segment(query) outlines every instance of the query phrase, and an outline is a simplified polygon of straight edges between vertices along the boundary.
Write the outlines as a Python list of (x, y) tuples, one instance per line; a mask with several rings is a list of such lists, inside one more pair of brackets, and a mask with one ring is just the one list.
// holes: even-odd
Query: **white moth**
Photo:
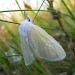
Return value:
[(33, 64), (31, 63), (35, 60), (35, 56), (37, 58), (45, 59), (51, 61), (59, 61), (65, 58), (66, 54), (64, 50), (58, 42), (44, 30), (40, 27), (36, 25), (34, 25), (31, 21), (25, 20), (24, 20), (19, 27), (19, 29), (21, 40), (21, 46), (23, 54), (23, 57), (26, 65), (28, 65)]

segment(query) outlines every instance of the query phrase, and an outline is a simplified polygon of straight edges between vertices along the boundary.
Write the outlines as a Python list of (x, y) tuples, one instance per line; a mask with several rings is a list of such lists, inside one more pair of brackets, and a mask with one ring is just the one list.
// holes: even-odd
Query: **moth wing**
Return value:
[(45, 31), (41, 28), (40, 27), (35, 25), (32, 30), (29, 37), (28, 36), (29, 40), (30, 46), (32, 49), (36, 57), (39, 58), (45, 59), (51, 61), (57, 61), (61, 60), (65, 58), (66, 54), (64, 50), (58, 42)]
[(25, 26), (24, 28), (25, 24), (24, 26), (22, 25), (20, 25), (19, 29), (21, 41), (21, 47), (24, 60), (25, 64), (28, 65), (32, 64), (32, 63), (35, 59), (33, 54), (29, 47), (28, 41), (28, 37), (25, 30)]

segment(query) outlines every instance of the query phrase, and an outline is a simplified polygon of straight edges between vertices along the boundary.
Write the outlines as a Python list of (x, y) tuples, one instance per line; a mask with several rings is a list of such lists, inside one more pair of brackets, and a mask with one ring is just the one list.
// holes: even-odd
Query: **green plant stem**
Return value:
[[(22, 10), (17, 0), (15, 0), (20, 10), (21, 10)], [(21, 11), (22, 15), (24, 15), (22, 11)]]
[(21, 23), (14, 22), (3, 20), (0, 19), (1, 22), (5, 22), (15, 24), (19, 24)]
[(33, 20), (33, 22), (34, 22), (42, 6), (45, 1), (46, 0), (43, 0), (43, 1), (40, 7)]
[(72, 17), (75, 21), (75, 18), (71, 11), (70, 10), (64, 1), (65, 0), (61, 0), (67, 9), (69, 13)]
[(3, 65), (1, 65), (2, 69), (3, 69), (4, 75), (9, 75)]
[[(70, 47), (74, 54), (75, 54), (74, 48), (72, 48), (73, 46), (72, 40), (68, 34), (67, 33), (65, 29), (61, 20), (61, 16), (58, 15), (61, 13), (57, 13), (55, 9), (53, 7), (53, 0), (48, 0), (48, 2), (51, 8), (53, 9), (51, 13), (52, 13), (52, 15), (54, 18), (54, 20), (57, 20), (59, 24), (59, 25), (64, 33), (65, 33), (67, 40), (70, 44)], [(70, 13), (72, 16), (72, 17), (74, 16)]]
[[(20, 23), (8, 21), (4, 20), (0, 20), (1, 22), (5, 22), (15, 24), (20, 25)], [(51, 28), (41, 27), (41, 28), (49, 30), (53, 30), (57, 31), (61, 29)]]
[[(48, 10), (8, 10), (0, 11), (0, 13), (12, 12), (16, 12), (25, 11), (31, 11), (29, 12), (35, 11), (39, 11), (44, 12), (42, 11), (46, 12), (50, 12), (52, 9)], [(72, 17), (66, 14), (62, 13), (61, 12), (62, 15), (72, 18)]]
[(5, 11), (0, 11), (0, 13), (9, 12), (14, 12), (25, 11), (41, 11), (50, 12), (50, 10), (3, 10)]
[(53, 75), (51, 73), (47, 71), (47, 69), (43, 63), (41, 64), (40, 64), (37, 62), (34, 63), (34, 64), (39, 70), (40, 68), (41, 73), (42, 71), (44, 75)]
[(67, 40), (70, 41), (69, 38), (69, 36), (65, 30), (65, 29), (62, 23), (61, 19), (57, 18), (57, 20), (62, 30), (66, 35)]
[(60, 26), (61, 27), (63, 32), (65, 33), (67, 41), (69, 41), (71, 50), (72, 50), (75, 55), (75, 50), (74, 49), (72, 40), (65, 30), (65, 28), (63, 26), (62, 21), (58, 18), (57, 20)]

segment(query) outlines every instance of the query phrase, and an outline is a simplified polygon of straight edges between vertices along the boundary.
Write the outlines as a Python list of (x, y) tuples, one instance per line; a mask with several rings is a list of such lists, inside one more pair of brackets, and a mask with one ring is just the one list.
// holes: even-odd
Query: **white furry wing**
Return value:
[(20, 35), (21, 41), (21, 47), (22, 51), (25, 64), (28, 65), (32, 64), (32, 63), (35, 59), (33, 54), (29, 47), (28, 38), (26, 28), (25, 26), (26, 22), (24, 23), (22, 23), (19, 28)]
[(65, 58), (66, 54), (64, 50), (58, 42), (45, 31), (41, 28), (38, 26), (34, 25), (32, 28), (30, 33), (28, 37), (30, 46), (34, 53), (37, 58), (40, 58), (45, 59), (51, 61), (59, 61)]

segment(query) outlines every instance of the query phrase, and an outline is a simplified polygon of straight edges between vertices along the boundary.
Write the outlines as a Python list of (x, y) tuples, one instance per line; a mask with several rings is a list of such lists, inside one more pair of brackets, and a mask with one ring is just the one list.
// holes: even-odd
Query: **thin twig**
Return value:
[[(9, 23), (16, 24), (20, 25), (20, 23), (8, 21), (4, 20), (0, 20), (0, 21)], [(54, 30), (57, 31), (61, 29), (51, 28), (42, 27), (41, 28), (50, 30)]]
[(40, 7), (33, 20), (33, 22), (34, 22), (42, 6), (45, 1), (46, 0), (43, 0), (43, 1)]
[(50, 12), (50, 10), (3, 10), (5, 11), (0, 11), (0, 13), (10, 12), (14, 12), (25, 11), (41, 11)]
[[(52, 10), (50, 9), (48, 10), (8, 10), (0, 11), (0, 13), (4, 13), (11, 12), (15, 12), (26, 11), (32, 11), (30, 12), (35, 11), (40, 11), (44, 12), (42, 11), (46, 12), (50, 12)], [(69, 17), (73, 19), (71, 16), (63, 13), (60, 13), (63, 15)]]
[[(75, 54), (74, 48), (72, 48), (73, 47), (73, 43), (72, 40), (69, 34), (66, 31), (61, 20), (61, 16), (59, 16), (60, 15), (60, 12), (58, 12), (53, 8), (53, 0), (51, 1), (51, 0), (48, 0), (48, 2), (51, 8), (53, 8), (52, 12), (51, 13), (53, 17), (53, 19), (57, 20), (59, 24), (60, 27), (61, 27), (62, 30), (65, 33), (67, 40), (70, 43), (70, 47), (74, 54)], [(71, 12), (68, 9), (69, 13), (70, 13), (74, 20), (74, 17)], [(65, 5), (67, 5), (65, 4)], [(66, 6), (67, 7), (67, 6)]]
[[(22, 10), (17, 0), (15, 0), (20, 10), (21, 10)], [(22, 11), (21, 11), (22, 15), (24, 15)]]
[(3, 20), (0, 19), (1, 22), (5, 22), (15, 24), (19, 24), (20, 26), (20, 23), (14, 22)]
[(74, 16), (68, 7), (64, 1), (65, 0), (61, 0), (67, 9), (70, 14), (75, 21), (75, 17)]

